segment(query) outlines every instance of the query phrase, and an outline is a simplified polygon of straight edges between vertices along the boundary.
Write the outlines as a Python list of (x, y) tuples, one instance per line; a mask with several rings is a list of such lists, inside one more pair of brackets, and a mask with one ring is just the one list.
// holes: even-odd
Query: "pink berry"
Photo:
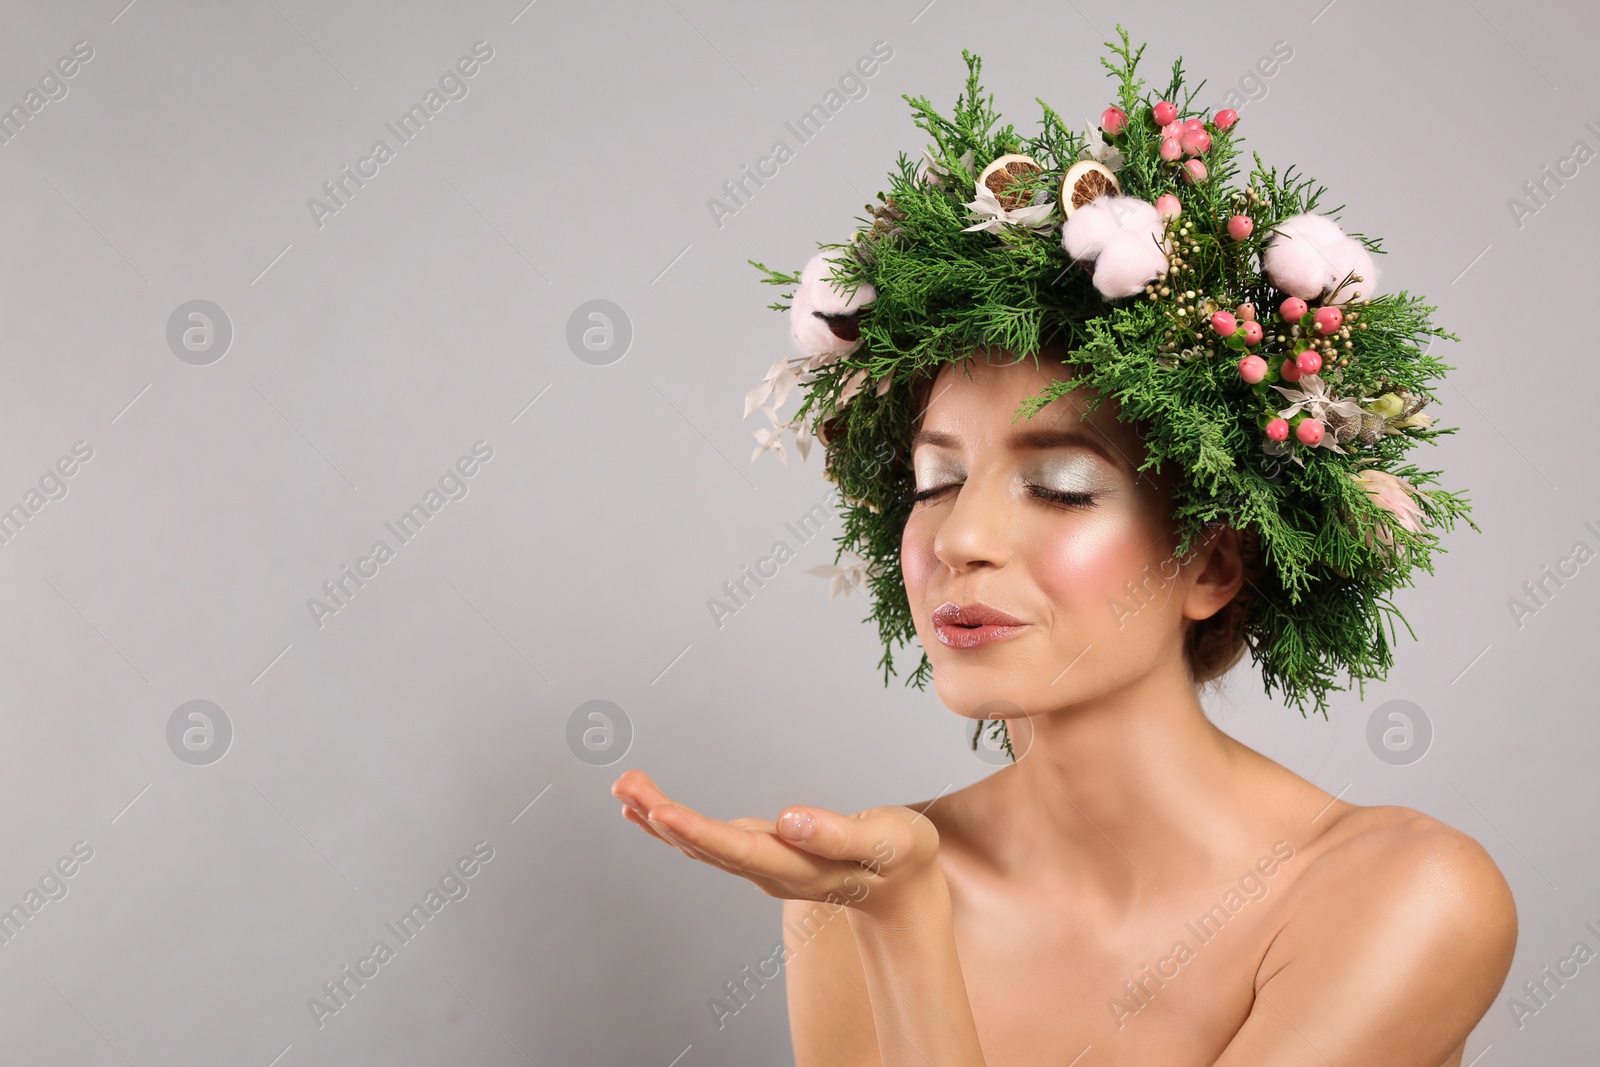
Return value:
[(1170, 193), (1165, 193), (1158, 197), (1154, 204), (1158, 213), (1167, 219), (1176, 219), (1181, 213), (1181, 203), (1175, 195)]
[(1182, 148), (1179, 140), (1174, 137), (1167, 137), (1162, 140), (1159, 151), (1161, 159), (1169, 162), (1177, 160), (1182, 154)]
[(1203, 129), (1186, 129), (1182, 134), (1180, 140), (1181, 145), (1185, 152), (1191, 155), (1199, 155), (1209, 150), (1211, 139), (1210, 133)]
[(1339, 307), (1331, 305), (1319, 307), (1314, 316), (1314, 323), (1318, 332), (1325, 335), (1333, 333), (1339, 329), (1342, 323), (1343, 316), (1342, 311)]
[(1300, 298), (1291, 296), (1285, 299), (1280, 306), (1279, 311), (1284, 320), (1291, 323), (1296, 323), (1307, 313), (1308, 307), (1307, 302)]
[(1253, 304), (1247, 302), (1239, 305), (1235, 312), (1240, 319), (1248, 321), (1256, 321), (1256, 312)]
[(1291, 358), (1286, 358), (1279, 369), (1280, 377), (1284, 380), (1292, 383), (1298, 381), (1301, 375), (1295, 360)]
[(1243, 241), (1249, 238), (1253, 230), (1253, 221), (1248, 215), (1233, 215), (1228, 219), (1227, 228), (1229, 236), (1236, 241)]
[(1223, 109), (1214, 116), (1213, 123), (1217, 129), (1225, 131), (1231, 128), (1237, 121), (1239, 117), (1237, 111), (1233, 109)]
[(1163, 100), (1156, 103), (1152, 110), (1155, 121), (1159, 125), (1164, 126), (1174, 121), (1177, 116), (1177, 109), (1172, 103)]
[(1321, 355), (1313, 350), (1306, 350), (1296, 357), (1296, 367), (1301, 376), (1319, 373), (1323, 362)]
[(1287, 420), (1281, 417), (1276, 417), (1269, 421), (1265, 428), (1266, 436), (1275, 441), (1283, 441), (1287, 439), (1289, 431), (1289, 426)]
[(1261, 341), (1263, 334), (1262, 326), (1256, 321), (1244, 321), (1239, 328), (1247, 345), (1254, 346)]
[(1121, 133), (1126, 127), (1127, 117), (1125, 112), (1120, 108), (1113, 106), (1107, 108), (1101, 115), (1101, 129), (1109, 136), (1115, 136)]
[(1324, 428), (1322, 423), (1316, 419), (1306, 418), (1298, 423), (1295, 429), (1297, 439), (1302, 443), (1309, 446), (1315, 446), (1321, 441), (1324, 435)]
[(1205, 121), (1197, 117), (1193, 117), (1183, 121), (1182, 126), (1183, 130), (1203, 130), (1205, 127)]
[(1208, 174), (1208, 170), (1204, 162), (1197, 158), (1192, 158), (1185, 161), (1184, 168), (1185, 177), (1191, 184), (1204, 181)]
[(1222, 337), (1228, 337), (1235, 333), (1238, 326), (1234, 315), (1226, 311), (1217, 311), (1211, 318), (1210, 323), (1213, 330)]
[(1250, 384), (1258, 383), (1263, 380), (1267, 371), (1267, 363), (1258, 355), (1248, 355), (1239, 360), (1238, 367), (1239, 373), (1244, 381)]

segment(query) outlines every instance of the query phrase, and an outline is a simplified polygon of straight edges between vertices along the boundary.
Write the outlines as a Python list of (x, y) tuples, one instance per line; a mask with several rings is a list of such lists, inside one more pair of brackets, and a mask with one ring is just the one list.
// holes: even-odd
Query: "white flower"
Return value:
[[(1347, 418), (1357, 418), (1364, 412), (1357, 400), (1336, 398), (1328, 394), (1328, 385), (1316, 374), (1305, 374), (1298, 379), (1298, 389), (1275, 385), (1271, 386), (1293, 403), (1278, 412), (1279, 416), (1287, 419), (1303, 410), (1312, 418), (1323, 424), (1324, 433), (1318, 445), (1342, 454), (1346, 451), (1335, 442), (1333, 428), (1328, 425), (1327, 416), (1331, 411)], [(1270, 442), (1279, 446), (1277, 450), (1267, 447), (1268, 454), (1278, 455), (1287, 449), (1279, 442)]]
[(1034, 203), (1007, 211), (1000, 203), (994, 192), (984, 185), (975, 182), (976, 199), (964, 205), (971, 211), (971, 217), (980, 221), (964, 228), (964, 232), (979, 230), (1000, 233), (1008, 225), (1033, 228), (1039, 233), (1049, 229), (1051, 224), (1045, 222), (1056, 209), (1046, 190), (1040, 190), (1033, 195)]
[(851, 561), (847, 566), (825, 565), (808, 568), (808, 574), (829, 579), (829, 600), (831, 601), (841, 593), (848, 597), (852, 591), (863, 586), (866, 578), (872, 571), (866, 561), (853, 553), (847, 553), (844, 558)]
[(760, 408), (772, 424), (771, 428), (763, 428), (752, 432), (758, 443), (752, 454), (752, 463), (764, 452), (774, 452), (787, 467), (787, 454), (783, 441), (783, 431), (788, 430), (794, 435), (794, 443), (803, 463), (807, 459), (813, 439), (810, 427), (801, 419), (781, 421), (776, 412), (778, 401)]
[[(925, 158), (920, 175), (922, 181), (938, 185), (943, 185), (942, 177), (948, 173), (925, 146), (922, 152)], [(958, 161), (970, 179), (973, 175), (973, 161), (975, 157), (975, 150), (969, 149), (960, 157)]]
[(1125, 158), (1118, 148), (1105, 140), (1099, 127), (1091, 120), (1086, 120), (1086, 143), (1080, 154), (1081, 159), (1095, 159), (1114, 171), (1121, 169), (1125, 162)]
[(769, 370), (761, 382), (746, 393), (743, 417), (747, 417), (766, 401), (770, 400), (771, 407), (775, 408), (782, 405), (792, 387), (799, 381), (798, 365), (805, 362), (804, 357), (793, 360), (780, 359)]

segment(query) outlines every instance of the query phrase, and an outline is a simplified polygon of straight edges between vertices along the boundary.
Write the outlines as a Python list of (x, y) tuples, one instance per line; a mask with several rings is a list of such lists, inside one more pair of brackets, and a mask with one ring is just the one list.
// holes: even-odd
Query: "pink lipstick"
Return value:
[(973, 649), (984, 648), (1020, 633), (1028, 624), (1004, 612), (979, 602), (966, 605), (947, 602), (935, 609), (932, 618), (935, 633), (941, 643), (949, 647), (959, 649)]

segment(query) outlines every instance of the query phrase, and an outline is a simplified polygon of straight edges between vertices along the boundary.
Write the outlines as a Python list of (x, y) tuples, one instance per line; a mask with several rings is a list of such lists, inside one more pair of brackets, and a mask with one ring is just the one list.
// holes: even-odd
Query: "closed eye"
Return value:
[(911, 496), (911, 503), (914, 505), (930, 499), (948, 490), (958, 488), (963, 483), (957, 482), (953, 482), (917, 491)]
[(1062, 491), (1039, 485), (1030, 484), (1027, 488), (1035, 496), (1059, 504), (1070, 506), (1096, 506), (1096, 499), (1099, 494), (1082, 491)]
[[(1084, 491), (1063, 491), (1040, 485), (1030, 484), (1026, 488), (1034, 496), (1060, 505), (1078, 507), (1096, 507), (1098, 494)], [(910, 499), (913, 505), (932, 499), (952, 489), (958, 489), (962, 483), (952, 482), (944, 485), (931, 487), (915, 492)]]

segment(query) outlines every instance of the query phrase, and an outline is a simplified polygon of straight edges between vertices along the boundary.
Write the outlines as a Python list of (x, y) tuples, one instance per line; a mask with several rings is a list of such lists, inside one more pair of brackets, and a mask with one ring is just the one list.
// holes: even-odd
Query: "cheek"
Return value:
[(919, 601), (930, 577), (939, 563), (933, 547), (936, 525), (930, 521), (933, 512), (925, 510), (910, 516), (902, 534), (901, 557), (902, 574), (910, 602), (915, 606)]
[(1041, 591), (1059, 611), (1081, 617), (1103, 610), (1107, 623), (1114, 619), (1109, 604), (1126, 596), (1125, 583), (1138, 580), (1147, 561), (1150, 533), (1130, 512), (1106, 511), (1071, 522), (1058, 521), (1040, 529), (1033, 539), (1031, 568)]

